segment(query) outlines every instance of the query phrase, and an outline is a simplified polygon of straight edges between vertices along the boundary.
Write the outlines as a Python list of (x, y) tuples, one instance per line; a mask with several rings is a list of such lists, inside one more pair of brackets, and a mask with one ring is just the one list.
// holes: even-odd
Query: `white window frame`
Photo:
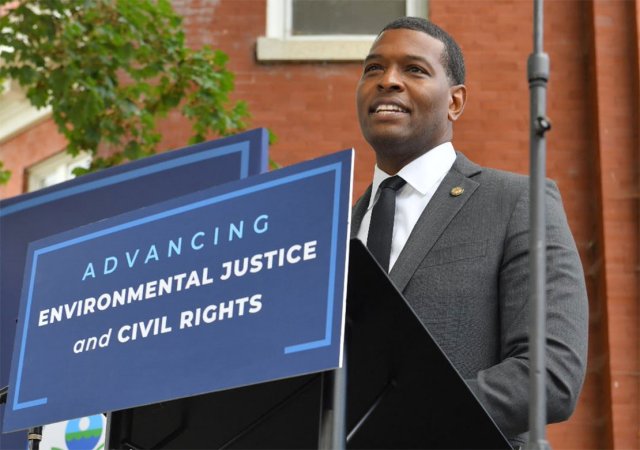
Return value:
[[(267, 15), (266, 36), (257, 38), (257, 59), (264, 62), (273, 61), (312, 61), (316, 60), (329, 61), (360, 61), (365, 58), (376, 35), (329, 35), (291, 36), (292, 22), (292, 0), (267, 0)], [(407, 16), (427, 17), (427, 0), (405, 0)]]
[(27, 169), (27, 191), (30, 192), (47, 187), (75, 178), (72, 170), (78, 167), (88, 168), (91, 162), (92, 158), (91, 154), (83, 152), (74, 157), (65, 151), (63, 151), (35, 164)]

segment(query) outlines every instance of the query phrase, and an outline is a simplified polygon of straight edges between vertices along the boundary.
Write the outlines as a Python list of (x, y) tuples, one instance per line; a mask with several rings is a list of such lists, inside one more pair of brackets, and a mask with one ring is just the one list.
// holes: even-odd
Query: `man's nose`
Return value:
[(390, 91), (398, 90), (402, 90), (402, 82), (401, 75), (397, 69), (392, 67), (388, 67), (384, 72), (379, 80), (378, 85), (379, 90), (392, 90)]

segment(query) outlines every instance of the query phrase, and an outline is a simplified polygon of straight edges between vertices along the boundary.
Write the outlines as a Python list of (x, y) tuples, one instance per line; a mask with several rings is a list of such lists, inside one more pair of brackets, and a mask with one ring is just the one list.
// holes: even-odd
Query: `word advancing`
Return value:
[(124, 288), (111, 292), (102, 293), (96, 297), (91, 297), (40, 310), (38, 318), (38, 326), (43, 326), (86, 315), (124, 305), (186, 290), (196, 287), (212, 284), (214, 280), (209, 275), (209, 267), (204, 267), (200, 271), (194, 270), (189, 273), (181, 273), (162, 279), (149, 281), (138, 285)]
[(146, 265), (150, 263), (157, 262), (164, 258), (171, 258), (182, 255), (183, 247), (195, 252), (200, 251), (207, 247), (216, 247), (222, 242), (230, 242), (243, 239), (246, 233), (263, 234), (269, 230), (269, 217), (266, 213), (259, 215), (245, 227), (245, 220), (229, 223), (227, 230), (221, 230), (220, 225), (206, 231), (201, 230), (191, 233), (183, 239), (182, 236), (169, 240), (164, 244), (153, 244), (142, 250), (138, 248), (125, 251), (124, 255), (104, 257), (101, 264), (88, 261), (81, 280), (94, 279), (99, 275), (109, 275), (113, 273), (120, 267), (126, 266), (129, 270), (138, 265)]

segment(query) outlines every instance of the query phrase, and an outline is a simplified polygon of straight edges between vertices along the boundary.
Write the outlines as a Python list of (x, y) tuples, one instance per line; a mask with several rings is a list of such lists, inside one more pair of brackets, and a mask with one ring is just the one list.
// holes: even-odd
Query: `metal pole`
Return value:
[(530, 324), (530, 371), (529, 438), (526, 448), (530, 450), (550, 449), (546, 436), (546, 377), (545, 354), (546, 332), (546, 225), (545, 209), (546, 147), (545, 134), (550, 128), (550, 123), (546, 115), (546, 88), (549, 75), (549, 56), (542, 51), (543, 37), (543, 0), (534, 0), (534, 51), (528, 58), (528, 77), (530, 92), (530, 225), (530, 296), (529, 300), (531, 317)]
[(346, 447), (346, 406), (347, 384), (347, 365), (346, 344), (343, 360), (343, 367), (323, 373), (322, 404), (319, 441), (318, 449), (322, 450), (344, 450)]
[(27, 434), (28, 442), (28, 450), (39, 450), (40, 441), (42, 440), (42, 426), (37, 426), (39, 427), (34, 427), (29, 429)]

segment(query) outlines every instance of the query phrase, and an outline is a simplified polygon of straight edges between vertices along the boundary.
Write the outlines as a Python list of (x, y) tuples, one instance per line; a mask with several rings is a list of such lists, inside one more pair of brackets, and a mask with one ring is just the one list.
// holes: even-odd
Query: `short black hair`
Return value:
[(444, 49), (442, 55), (442, 62), (448, 77), (452, 85), (464, 84), (465, 80), (465, 65), (462, 52), (458, 44), (448, 33), (438, 26), (431, 22), (423, 18), (415, 17), (401, 17), (391, 22), (384, 27), (380, 34), (389, 29), (406, 29), (423, 32), (444, 43)]

